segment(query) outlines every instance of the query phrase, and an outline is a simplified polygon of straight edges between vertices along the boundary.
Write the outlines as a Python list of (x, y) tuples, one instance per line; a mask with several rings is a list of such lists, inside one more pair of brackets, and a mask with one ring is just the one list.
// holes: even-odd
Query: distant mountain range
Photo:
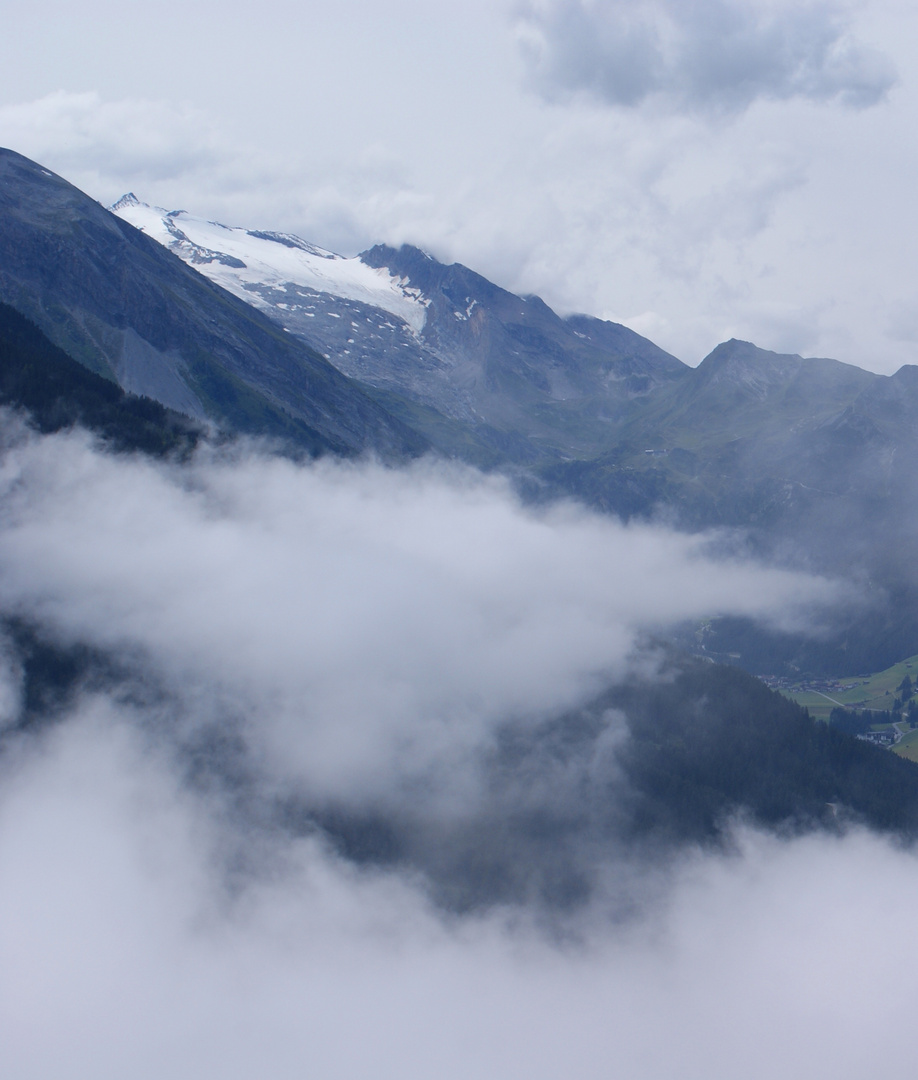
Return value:
[(342, 258), (290, 235), (225, 227), (184, 213), (152, 208), (128, 194), (111, 209), (206, 275), (324, 354), (340, 370), (381, 394), (379, 398), (444, 452), (528, 465), (552, 491), (570, 491), (603, 508), (627, 515), (648, 513), (661, 503), (676, 509), (683, 525), (779, 525), (783, 534), (791, 521), (840, 498), (877, 500), (908, 483), (913, 439), (907, 416), (918, 416), (918, 368), (908, 366), (888, 378), (837, 361), (771, 353), (739, 340), (720, 344), (695, 370), (627, 328), (582, 315), (560, 318), (536, 297), (517, 297), (460, 265), (445, 266), (416, 248), (377, 246), (354, 258)]
[(347, 260), (288, 235), (227, 227), (143, 204), (130, 194), (112, 209), (323, 354), (441, 452), (491, 467), (521, 469), (530, 497), (574, 495), (595, 507), (627, 517), (664, 513), (682, 528), (739, 527), (756, 555), (856, 580), (868, 603), (821, 642), (785, 640), (727, 621), (705, 636), (708, 650), (770, 671), (792, 663), (819, 668), (878, 667), (918, 647), (918, 553), (914, 508), (918, 503), (914, 466), (918, 453), (918, 367), (906, 366), (889, 378), (829, 359), (776, 354), (736, 340), (721, 344), (696, 368), (690, 368), (626, 327), (585, 316), (559, 317), (536, 297), (517, 297), (460, 265), (445, 266), (416, 248), (378, 246)]
[(624, 326), (582, 316), (561, 319), (537, 297), (517, 297), (461, 265), (445, 266), (417, 248), (378, 246), (354, 258), (342, 258), (291, 235), (226, 227), (188, 214), (149, 207), (130, 194), (117, 201), (111, 211), (151, 236), (216, 283), (253, 305), (322, 353), (343, 372), (384, 394), (381, 399), (443, 450), (460, 452), (477, 445), (485, 457), (529, 463), (598, 453), (608, 447), (613, 421), (621, 420), (631, 402), (676, 379), (687, 370), (678, 360)]
[(624, 326), (581, 315), (561, 318), (536, 297), (517, 297), (461, 265), (445, 265), (416, 248), (379, 246), (347, 259), (288, 234), (227, 227), (182, 212), (156, 209), (127, 194), (109, 212), (50, 171), (9, 151), (0, 151), (0, 299), (33, 321), (55, 345), (100, 376), (226, 431), (266, 435), (314, 453), (374, 453), (394, 461), (429, 450), (511, 473), (531, 500), (570, 496), (623, 517), (662, 515), (681, 528), (728, 527), (741, 530), (746, 554), (851, 579), (862, 601), (816, 641), (752, 629), (734, 621), (720, 621), (704, 633), (705, 649), (764, 671), (799, 667), (840, 672), (883, 667), (918, 650), (918, 479), (918, 366), (884, 377), (835, 360), (775, 354), (738, 340), (721, 344), (693, 369)]

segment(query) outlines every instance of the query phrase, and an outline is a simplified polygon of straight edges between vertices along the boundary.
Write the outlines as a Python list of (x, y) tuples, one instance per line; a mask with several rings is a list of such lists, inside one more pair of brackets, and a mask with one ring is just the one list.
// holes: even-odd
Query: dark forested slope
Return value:
[(587, 900), (599, 876), (634, 859), (665, 859), (686, 844), (722, 846), (739, 820), (786, 834), (863, 824), (912, 840), (918, 837), (918, 766), (810, 718), (805, 711), (741, 670), (682, 657), (670, 660), (658, 675), (633, 679), (611, 688), (584, 708), (540, 725), (518, 723), (506, 726), (482, 763), (481, 798), (439, 820), (421, 808), (376, 806), (361, 814), (337, 806), (316, 808), (305, 798), (284, 820), (298, 828), (323, 828), (342, 853), (355, 860), (409, 865), (424, 873), (442, 902), (460, 907), (537, 898), (548, 905), (566, 907)]
[(116, 384), (90, 371), (60, 350), (32, 323), (8, 305), (0, 303), (0, 404), (24, 409), (37, 430), (47, 433), (79, 425), (93, 431), (117, 450), (134, 450), (156, 455), (171, 453), (184, 454), (196, 445), (203, 431), (200, 425), (152, 400), (127, 393)]

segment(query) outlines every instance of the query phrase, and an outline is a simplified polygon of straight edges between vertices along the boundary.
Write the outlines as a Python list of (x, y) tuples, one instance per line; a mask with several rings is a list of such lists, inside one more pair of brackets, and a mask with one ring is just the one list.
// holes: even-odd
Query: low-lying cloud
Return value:
[[(298, 464), (257, 452), (202, 453), (188, 466), (105, 455), (78, 433), (39, 438), (8, 424), (0, 468), (0, 609), (62, 649), (80, 646), (107, 657), (109, 668), (42, 723), (15, 723), (23, 676), (11, 650), (1, 673), (5, 729), (0, 742), (0, 1012), (6, 1020), (0, 1055), (3, 1073), (20, 1077), (270, 1076), (540, 1077), (769, 1077), (803, 1067), (812, 1077), (860, 1077), (867, 1066), (903, 1077), (909, 999), (902, 973), (913, 949), (876, 915), (918, 883), (916, 859), (865, 833), (784, 841), (739, 828), (731, 856), (686, 851), (664, 864), (623, 859), (613, 846), (591, 852), (599, 888), (564, 923), (548, 925), (525, 900), (458, 912), (436, 906), (416, 869), (343, 857), (320, 828), (297, 828), (271, 810), (296, 798), (359, 812), (381, 807), (432, 823), (455, 821), (481, 798), (480, 763), (504, 725), (533, 726), (591, 697), (599, 687), (654, 658), (635, 649), (645, 636), (681, 619), (730, 611), (801, 627), (809, 610), (837, 595), (828, 582), (714, 556), (714, 544), (654, 525), (623, 525), (567, 504), (537, 511), (521, 505), (504, 482), (428, 461), (401, 472), (370, 463)], [(499, 794), (509, 817), (528, 799), (578, 797), (577, 780), (557, 773), (519, 779)], [(621, 719), (611, 714), (596, 744), (607, 787)], [(641, 902), (625, 922), (613, 917), (623, 888)], [(893, 1031), (879, 1046), (862, 1031), (882, 1015)]]
[(218, 808), (182, 789), (171, 766), (132, 725), (99, 702), (89, 702), (12, 770), (7, 759), (0, 791), (0, 1000), (5, 1023), (0, 1059), (6, 1074), (31, 1080), (55, 1076), (157, 1080), (165, 1075), (273, 1078), (381, 1076), (550, 1080), (566, 1075), (656, 1080), (672, 1077), (765, 1080), (802, 1073), (817, 1080), (857, 1080), (874, 1071), (896, 1080), (912, 1074), (910, 980), (918, 949), (898, 921), (918, 886), (918, 860), (866, 834), (785, 841), (745, 832), (734, 856), (686, 856), (663, 899), (625, 927), (585, 917), (574, 940), (555, 942), (512, 912), (445, 921), (403, 877), (356, 871), (310, 839), (289, 844), (283, 859), (241, 893), (227, 894), (214, 872), (226, 827)]
[(403, 472), (372, 464), (320, 463), (309, 467), (259, 454), (224, 460), (203, 455), (189, 468), (120, 459), (98, 452), (78, 434), (27, 440), (7, 451), (0, 477), (0, 605), (5, 612), (36, 621), (61, 640), (143, 659), (174, 692), (186, 697), (191, 686), (235, 703), (264, 750), (316, 790), (338, 795), (419, 773), (479, 745), (506, 719), (549, 716), (582, 702), (623, 671), (639, 638), (682, 620), (732, 612), (800, 626), (812, 605), (831, 600), (837, 589), (823, 580), (706, 555), (711, 538), (683, 535), (659, 526), (623, 524), (568, 504), (536, 512), (521, 505), (504, 481), (428, 461)]
[(550, 101), (580, 93), (611, 106), (634, 107), (653, 99), (678, 109), (729, 114), (743, 111), (758, 99), (782, 100), (799, 98), (863, 109), (882, 101), (897, 79), (890, 60), (881, 53), (858, 42), (850, 33), (845, 9), (837, 4), (813, 3), (789, 5), (731, 0), (595, 0), (551, 0), (526, 5), (519, 18), (520, 43), (533, 86)]

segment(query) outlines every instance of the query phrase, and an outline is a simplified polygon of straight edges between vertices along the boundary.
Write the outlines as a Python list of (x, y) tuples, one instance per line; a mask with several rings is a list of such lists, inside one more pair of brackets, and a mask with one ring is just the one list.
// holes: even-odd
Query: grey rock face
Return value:
[[(386, 373), (393, 385), (456, 419), (475, 422), (525, 437), (550, 455), (596, 453), (614, 441), (614, 427), (640, 400), (662, 386), (681, 380), (689, 369), (677, 359), (624, 326), (584, 316), (560, 317), (537, 297), (519, 297), (500, 288), (460, 264), (443, 265), (416, 248), (378, 246), (360, 255), (369, 266), (384, 267), (419, 291), (427, 304), (427, 317), (415, 347), (427, 360), (422, 366), (415, 365), (414, 387), (393, 373)], [(372, 354), (357, 362), (366, 369), (373, 363)], [(383, 385), (368, 372), (361, 376), (375, 385)]]

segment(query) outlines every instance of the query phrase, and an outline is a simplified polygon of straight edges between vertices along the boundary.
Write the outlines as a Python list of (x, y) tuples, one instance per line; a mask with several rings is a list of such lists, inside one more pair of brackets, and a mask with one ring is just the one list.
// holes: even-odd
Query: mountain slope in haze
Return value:
[(596, 453), (607, 445), (612, 424), (655, 388), (681, 378), (686, 366), (626, 327), (583, 316), (562, 319), (536, 297), (517, 297), (457, 263), (447, 267), (416, 248), (377, 246), (355, 258), (345, 259), (291, 235), (226, 227), (182, 212), (153, 208), (127, 194), (111, 208), (213, 280), (265, 312), (322, 351), (342, 371), (379, 390), (383, 400), (446, 451), (462, 450), (469, 438), (495, 450), (498, 457), (523, 462)]
[(284, 437), (312, 451), (356, 452), (370, 450), (397, 456), (424, 449), (424, 440), (370, 399), (322, 357), (251, 308), (190, 269), (183, 262), (56, 175), (10, 150), (0, 150), (0, 299), (27, 316), (68, 355), (132, 392), (143, 394), (191, 416), (210, 419), (229, 429)]
[(551, 491), (571, 493), (598, 507), (641, 516), (662, 505), (682, 528), (726, 526), (744, 530), (748, 551), (759, 557), (846, 580), (855, 585), (861, 601), (817, 639), (763, 632), (740, 620), (724, 620), (706, 632), (706, 646), (713, 655), (736, 657), (756, 671), (790, 674), (793, 670), (849, 673), (882, 669), (918, 648), (918, 426), (918, 368), (907, 366), (888, 377), (832, 360), (771, 353), (744, 341), (722, 343), (679, 385), (665, 388), (619, 428), (616, 449), (594, 459), (559, 463), (542, 471)]
[(557, 478), (567, 469), (585, 491), (591, 488), (599, 499), (604, 487), (613, 488), (615, 473), (628, 472), (648, 480), (647, 502), (660, 500), (660, 488), (679, 487), (687, 524), (747, 525), (799, 514), (814, 496), (846, 493), (870, 475), (869, 485), (876, 488), (880, 463), (862, 461), (879, 423), (893, 442), (904, 435), (890, 415), (888, 423), (874, 408), (869, 418), (862, 404), (890, 379), (835, 360), (773, 353), (736, 340), (721, 344), (679, 383), (661, 389), (617, 429), (618, 446), (607, 455), (556, 470)]
[[(892, 376), (879, 375), (832, 359), (776, 354), (739, 340), (721, 344), (683, 381), (661, 389), (617, 428), (618, 444), (613, 451), (592, 460), (559, 465), (552, 474), (562, 485), (576, 487), (593, 502), (614, 488), (616, 475), (631, 474), (636, 507), (641, 505), (640, 483), (646, 483), (645, 510), (655, 501), (670, 501), (682, 508), (684, 525), (754, 526), (764, 535), (808, 534), (819, 519), (840, 527), (847, 515), (849, 527), (869, 506), (886, 527), (892, 527), (916, 490), (912, 466), (918, 443), (918, 368), (905, 367)], [(847, 558), (841, 545), (838, 566)]]

